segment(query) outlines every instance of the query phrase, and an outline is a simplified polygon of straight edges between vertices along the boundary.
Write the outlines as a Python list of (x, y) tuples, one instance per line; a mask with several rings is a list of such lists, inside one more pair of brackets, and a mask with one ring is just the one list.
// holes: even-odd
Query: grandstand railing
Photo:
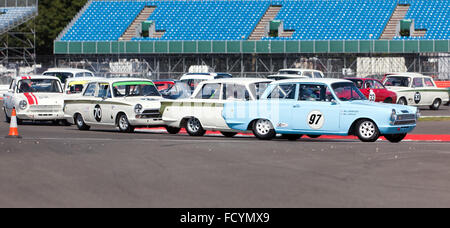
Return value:
[(54, 41), (54, 54), (160, 54), (164, 53), (169, 54), (247, 54), (294, 53), (450, 53), (450, 40), (375, 40), (371, 41), (365, 40), (360, 41), (141, 41), (143, 42), (133, 41), (95, 42), (70, 42)]
[(38, 5), (38, 0), (0, 0), (0, 8), (7, 7), (37, 7)]

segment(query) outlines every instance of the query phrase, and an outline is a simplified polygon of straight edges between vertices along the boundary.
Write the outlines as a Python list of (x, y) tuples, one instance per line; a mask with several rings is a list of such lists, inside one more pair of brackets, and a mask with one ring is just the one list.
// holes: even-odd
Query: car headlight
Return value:
[(395, 109), (392, 109), (391, 117), (391, 121), (394, 122), (397, 120), (397, 114)]
[(419, 108), (418, 110), (417, 108), (416, 117), (417, 120), (420, 119), (421, 115)]
[(28, 104), (26, 100), (23, 100), (19, 102), (19, 107), (21, 110), (25, 110), (27, 108)]
[(141, 104), (137, 104), (136, 106), (135, 104), (134, 110), (136, 114), (141, 114), (142, 112), (143, 106)]

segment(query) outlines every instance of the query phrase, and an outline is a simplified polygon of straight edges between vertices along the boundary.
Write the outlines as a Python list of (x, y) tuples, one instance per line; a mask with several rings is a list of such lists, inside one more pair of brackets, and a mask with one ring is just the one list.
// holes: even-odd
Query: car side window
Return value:
[(305, 72), (304, 72), (303, 76), (305, 76), (309, 78), (313, 78), (313, 76), (312, 72), (308, 71), (307, 71)]
[(218, 100), (220, 97), (220, 92), (221, 84), (205, 84), (203, 87), (196, 96), (197, 99), (209, 99)]
[(427, 78), (424, 79), (425, 85), (427, 87), (434, 87), (434, 85), (431, 79)]
[(223, 94), (222, 99), (225, 100), (239, 100), (246, 101), (250, 100), (250, 96), (249, 92), (246, 87), (242, 85), (230, 84), (223, 84)]
[(323, 78), (322, 74), (318, 72), (314, 72), (314, 77), (317, 78)]
[(334, 98), (331, 92), (328, 88), (327, 86), (318, 84), (303, 84), (301, 85), (300, 86), (300, 91), (299, 100), (302, 101), (316, 101), (327, 102), (331, 102)]
[(374, 89), (385, 89), (385, 88), (381, 83), (377, 81), (373, 81), (374, 85), (373, 83)]
[(111, 96), (110, 87), (108, 83), (102, 83), (100, 84), (99, 85), (99, 91), (97, 97), (102, 98), (111, 98)]
[(371, 80), (366, 80), (365, 83), (365, 88), (368, 89), (374, 89), (373, 81)]
[(423, 87), (423, 79), (421, 78), (414, 78), (413, 81), (413, 87), (418, 88)]
[(91, 97), (95, 96), (96, 88), (96, 83), (92, 83), (88, 84), (88, 85), (85, 92), (84, 92), (83, 96), (91, 96)]
[(268, 97), (268, 99), (295, 99), (297, 84), (281, 84), (283, 85), (279, 85), (274, 88), (271, 93)]

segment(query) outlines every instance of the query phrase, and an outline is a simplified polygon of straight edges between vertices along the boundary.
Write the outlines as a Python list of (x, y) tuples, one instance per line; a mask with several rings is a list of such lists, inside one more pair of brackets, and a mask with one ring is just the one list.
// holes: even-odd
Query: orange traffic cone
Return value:
[(10, 127), (9, 135), (5, 137), (8, 138), (21, 138), (21, 136), (19, 136), (18, 131), (17, 121), (16, 112), (15, 108), (13, 108), (11, 116)]

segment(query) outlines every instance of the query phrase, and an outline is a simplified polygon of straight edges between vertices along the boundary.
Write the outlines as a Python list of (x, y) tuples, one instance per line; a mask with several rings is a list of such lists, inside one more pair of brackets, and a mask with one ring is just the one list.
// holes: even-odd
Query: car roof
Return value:
[(44, 72), (45, 73), (62, 72), (78, 73), (83, 72), (85, 72), (94, 73), (88, 70), (75, 68), (51, 68)]
[(292, 78), (308, 78), (307, 76), (303, 76), (291, 74), (278, 74), (274, 75), (269, 75), (268, 78), (275, 78), (279, 77)]
[(295, 68), (287, 68), (285, 69), (281, 69), (278, 71), (296, 71), (300, 72), (307, 71), (318, 72), (323, 73), (322, 71), (311, 69)]
[(274, 81), (270, 79), (258, 78), (226, 78), (222, 79), (216, 79), (203, 82), (202, 82), (203, 84), (220, 83), (232, 83), (245, 84), (249, 84), (263, 82), (272, 82)]
[(102, 82), (111, 83), (120, 82), (137, 81), (151, 81), (150, 79), (138, 78), (98, 78), (98, 77), (94, 79), (90, 82)]
[(60, 81), (60, 79), (59, 78), (54, 76), (38, 75), (32, 75), (28, 76), (20, 76), (15, 78), (21, 80), (26, 79), (52, 79)]
[(411, 77), (428, 77), (430, 76), (426, 76), (419, 73), (404, 72), (402, 73), (390, 73), (386, 74), (386, 77), (395, 76)]
[(273, 82), (271, 83), (274, 84), (293, 83), (319, 83), (330, 84), (342, 82), (351, 82), (348, 80), (343, 79), (325, 78), (306, 78), (302, 79), (293, 79), (281, 80)]

